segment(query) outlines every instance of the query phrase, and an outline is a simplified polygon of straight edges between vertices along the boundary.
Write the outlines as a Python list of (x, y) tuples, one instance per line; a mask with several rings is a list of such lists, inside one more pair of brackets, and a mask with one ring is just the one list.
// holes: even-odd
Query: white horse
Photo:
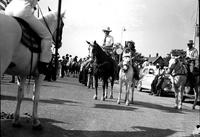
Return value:
[(175, 57), (172, 56), (169, 62), (169, 66), (168, 67), (169, 69), (167, 73), (171, 74), (172, 78), (172, 87), (174, 88), (175, 94), (175, 106), (174, 108), (178, 109), (182, 109), (182, 101), (184, 89), (186, 83), (187, 77), (187, 71), (185, 66), (184, 68), (184, 65), (180, 62), (179, 58)]
[[(41, 83), (44, 79), (44, 75), (40, 75), (38, 72), (37, 65), (39, 57), (39, 53), (34, 53), (30, 51), (31, 50), (21, 43), (22, 33), (22, 29), (20, 25), (16, 19), (10, 16), (5, 16), (7, 15), (0, 14), (0, 35), (1, 33), (0, 40), (0, 72), (1, 76), (5, 73), (12, 75), (16, 75), (20, 77), (20, 83), (18, 88), (17, 103), (16, 109), (14, 115), (13, 126), (20, 126), (20, 107), (22, 100), (24, 96), (24, 89), (25, 83), (27, 76), (31, 74), (34, 78), (35, 82), (34, 90), (32, 99), (33, 99), (32, 123), (33, 128), (36, 129), (41, 129), (42, 126), (38, 118), (38, 114), (37, 113), (40, 90)], [(53, 35), (53, 36), (55, 40), (55, 35), (57, 35), (57, 12), (50, 12), (43, 18), (41, 18), (41, 22), (42, 22), (46, 25), (48, 25), (49, 29)], [(62, 12), (61, 17), (61, 23), (64, 15)], [(58, 29), (62, 29), (64, 24), (61, 26), (62, 27)]]
[(120, 91), (118, 97), (117, 103), (120, 104), (121, 96), (123, 85), (124, 83), (125, 85), (126, 92), (125, 95), (125, 101), (126, 105), (129, 105), (130, 104), (129, 95), (131, 91), (132, 94), (131, 99), (131, 103), (133, 103), (133, 97), (134, 93), (135, 81), (133, 77), (134, 73), (132, 64), (132, 60), (130, 52), (128, 53), (123, 53), (122, 64), (122, 65), (119, 72), (119, 79)]

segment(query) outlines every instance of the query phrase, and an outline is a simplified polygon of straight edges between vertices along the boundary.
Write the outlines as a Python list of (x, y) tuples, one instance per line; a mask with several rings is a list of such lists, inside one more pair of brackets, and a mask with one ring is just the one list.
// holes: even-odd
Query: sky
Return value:
[[(157, 52), (160, 55), (164, 57), (173, 49), (181, 49), (186, 50), (188, 40), (193, 39), (195, 22), (197, 7), (197, 0), (62, 0), (62, 6), (61, 11), (65, 11), (66, 13), (64, 21), (65, 24), (63, 32), (62, 46), (59, 50), (59, 54), (62, 56), (68, 54), (81, 58), (88, 55), (88, 45), (85, 40), (92, 41), (96, 40), (100, 45), (103, 43), (104, 35), (102, 29), (109, 27), (112, 29), (111, 34), (114, 38), (115, 43), (121, 42), (123, 46), (126, 41), (130, 40), (135, 41), (136, 51), (147, 57), (148, 55), (155, 56)], [(48, 5), (55, 12), (58, 8), (58, 0), (40, 0), (39, 4), (44, 14), (46, 12)], [(124, 27), (127, 31), (122, 31)]]

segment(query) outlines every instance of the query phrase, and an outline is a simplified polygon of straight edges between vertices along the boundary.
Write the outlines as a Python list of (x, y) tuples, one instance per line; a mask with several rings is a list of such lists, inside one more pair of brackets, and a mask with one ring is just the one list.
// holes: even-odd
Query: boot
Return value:
[(38, 64), (38, 70), (40, 74), (42, 74), (46, 75), (48, 72), (48, 67), (49, 63), (39, 61)]

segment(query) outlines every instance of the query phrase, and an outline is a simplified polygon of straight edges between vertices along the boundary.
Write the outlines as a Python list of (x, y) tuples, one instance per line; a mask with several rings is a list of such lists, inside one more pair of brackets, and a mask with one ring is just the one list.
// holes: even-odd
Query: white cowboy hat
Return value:
[(102, 30), (105, 32), (110, 32), (113, 31), (109, 28), (111, 27), (106, 27), (108, 28)]

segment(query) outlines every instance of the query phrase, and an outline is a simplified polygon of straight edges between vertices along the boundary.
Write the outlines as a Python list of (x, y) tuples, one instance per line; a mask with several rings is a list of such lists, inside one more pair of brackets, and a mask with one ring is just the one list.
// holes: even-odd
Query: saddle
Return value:
[(41, 37), (38, 36), (38, 35), (30, 26), (26, 21), (20, 18), (16, 17), (14, 17), (20, 25), (22, 30), (22, 36), (21, 40), (22, 44), (23, 44), (28, 48), (29, 48), (31, 52), (38, 53), (42, 52), (41, 51)]

